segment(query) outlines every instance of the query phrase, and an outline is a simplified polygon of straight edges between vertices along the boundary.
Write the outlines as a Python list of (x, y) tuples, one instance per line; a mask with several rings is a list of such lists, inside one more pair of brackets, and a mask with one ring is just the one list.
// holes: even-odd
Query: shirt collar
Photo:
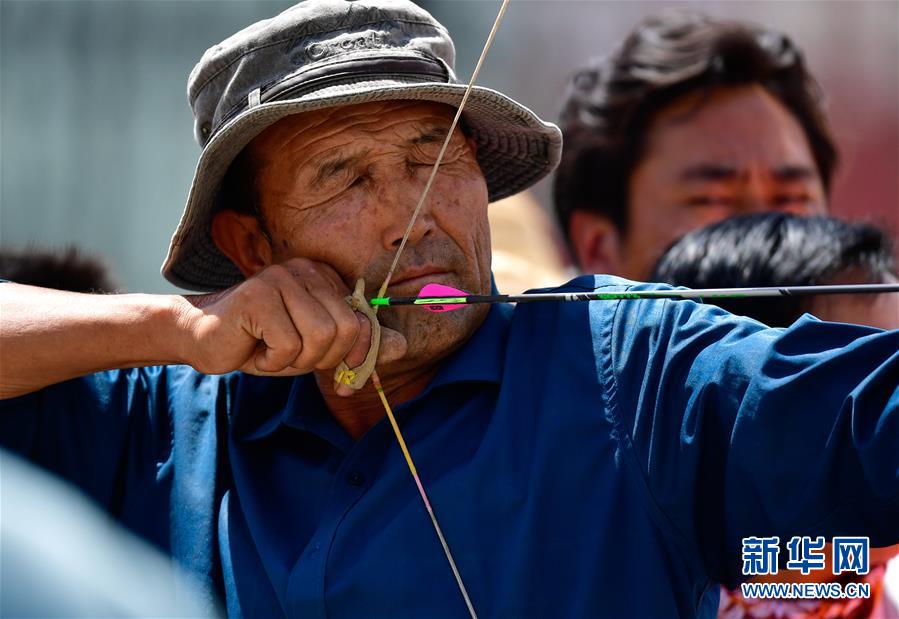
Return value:
[(492, 304), (484, 322), (466, 343), (442, 362), (437, 374), (419, 397), (422, 397), (434, 389), (455, 383), (472, 382), (501, 383), (504, 366), (504, 353), (509, 327), (514, 309), (506, 304)]
[[(239, 383), (234, 416), (232, 422), (236, 439), (257, 440), (269, 436), (284, 424), (319, 434), (330, 433), (336, 422), (330, 417), (312, 374), (291, 378), (261, 377), (243, 374)], [(435, 377), (415, 400), (419, 400), (438, 388), (454, 384), (478, 382), (500, 384), (504, 366), (504, 352), (513, 308), (504, 304), (491, 305), (485, 321), (465, 344), (443, 361)]]

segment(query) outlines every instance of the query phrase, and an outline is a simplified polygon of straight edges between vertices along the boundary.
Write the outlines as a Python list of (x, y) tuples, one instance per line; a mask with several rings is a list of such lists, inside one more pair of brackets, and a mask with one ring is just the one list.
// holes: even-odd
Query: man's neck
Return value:
[[(427, 386), (450, 355), (466, 345), (473, 335), (481, 328), (489, 312), (489, 306), (471, 306), (467, 316), (459, 317), (442, 330), (434, 330), (449, 336), (442, 339), (436, 338), (429, 341), (430, 348), (409, 352), (401, 359), (378, 366), (378, 374), (388, 402), (394, 408), (417, 397)], [(329, 412), (353, 440), (357, 440), (386, 415), (383, 404), (370, 379), (362, 389), (347, 397), (336, 395), (332, 371), (315, 371), (315, 379)]]
[[(353, 440), (357, 440), (387, 414), (371, 380), (360, 390), (350, 397), (339, 396), (334, 392), (333, 371), (330, 372), (316, 372), (315, 377), (320, 391), (331, 414)], [(381, 376), (384, 391), (390, 405), (394, 407), (413, 399), (423, 391), (436, 373), (437, 368), (430, 368), (426, 371), (411, 372), (393, 376), (389, 375)]]

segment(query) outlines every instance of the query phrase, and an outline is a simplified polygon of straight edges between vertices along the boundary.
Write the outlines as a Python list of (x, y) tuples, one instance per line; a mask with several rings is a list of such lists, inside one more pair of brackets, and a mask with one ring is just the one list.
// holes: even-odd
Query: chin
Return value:
[(411, 369), (439, 362), (463, 345), (479, 328), (489, 310), (489, 305), (475, 305), (450, 312), (432, 313), (421, 307), (394, 307), (388, 316), (386, 312), (381, 322), (383, 326), (397, 330), (406, 337), (408, 346), (407, 354), (397, 363), (407, 369)]

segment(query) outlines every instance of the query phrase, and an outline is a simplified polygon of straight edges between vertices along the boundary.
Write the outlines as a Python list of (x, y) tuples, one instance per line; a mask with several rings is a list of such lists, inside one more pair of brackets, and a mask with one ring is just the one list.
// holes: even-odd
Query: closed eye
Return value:
[(406, 163), (407, 167), (411, 168), (430, 167), (434, 165), (435, 161), (408, 160)]
[(725, 206), (733, 205), (734, 201), (731, 197), (724, 196), (696, 195), (688, 197), (685, 201), (686, 206), (694, 207)]
[(806, 204), (811, 201), (811, 197), (808, 193), (802, 192), (803, 193), (783, 194), (775, 195), (772, 200), (773, 205), (777, 207), (782, 207), (795, 204)]
[(340, 195), (362, 187), (368, 182), (369, 176), (366, 174), (346, 174), (344, 179), (339, 184), (335, 183), (334, 191), (334, 195)]
[[(407, 166), (412, 167), (431, 166), (435, 164), (443, 144), (444, 132), (440, 136), (436, 136), (431, 139), (417, 141), (410, 150), (407, 159)], [(445, 151), (440, 166), (446, 165), (461, 159), (468, 150), (467, 144), (463, 138), (454, 136)]]

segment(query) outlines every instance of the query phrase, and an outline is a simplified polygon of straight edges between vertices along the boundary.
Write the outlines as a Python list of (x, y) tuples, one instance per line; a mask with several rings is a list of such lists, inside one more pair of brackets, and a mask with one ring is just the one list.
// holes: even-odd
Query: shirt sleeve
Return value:
[[(886, 546), (899, 540), (899, 332), (846, 324), (821, 322), (807, 314), (788, 329), (771, 329), (751, 319), (733, 316), (718, 308), (688, 301), (628, 300), (590, 310), (599, 373), (609, 388), (608, 404), (651, 496), (672, 532), (685, 540), (713, 578), (731, 584), (739, 579), (741, 539), (750, 536), (780, 536), (782, 543), (795, 535), (869, 535), (873, 546)], [(641, 285), (632, 289), (659, 287)]]

